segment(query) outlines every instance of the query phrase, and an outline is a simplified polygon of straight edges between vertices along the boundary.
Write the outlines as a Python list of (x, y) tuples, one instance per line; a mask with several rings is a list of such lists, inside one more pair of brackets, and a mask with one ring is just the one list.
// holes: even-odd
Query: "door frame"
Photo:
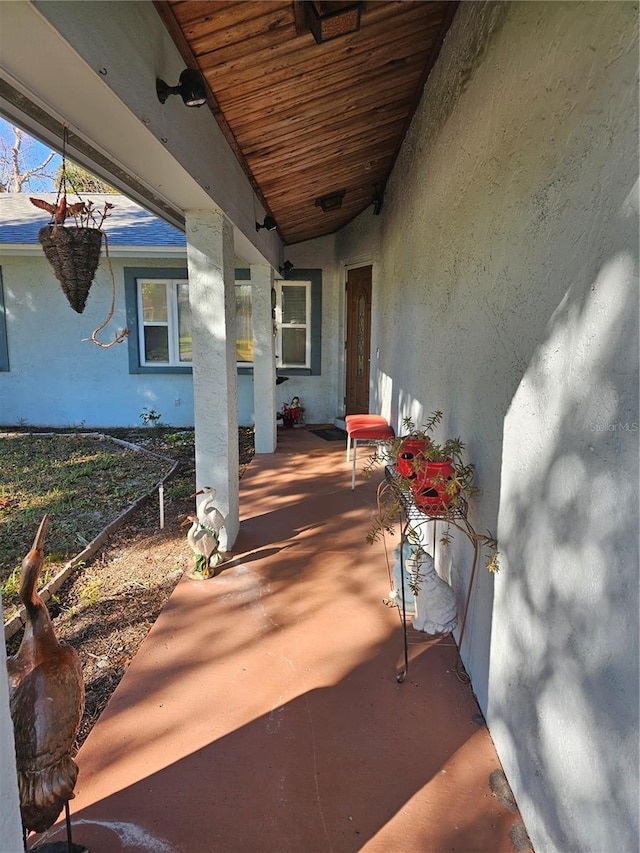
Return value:
[(374, 360), (374, 308), (376, 273), (376, 264), (372, 256), (364, 255), (349, 261), (341, 261), (340, 285), (342, 294), (341, 303), (342, 346), (341, 351), (341, 382), (338, 390), (339, 396), (338, 409), (341, 413), (341, 420), (344, 420), (346, 413), (347, 347), (347, 278), (350, 270), (365, 267), (371, 267), (372, 296), (371, 301), (370, 359), (369, 382), (369, 400), (371, 404), (372, 380), (372, 374), (371, 365)]

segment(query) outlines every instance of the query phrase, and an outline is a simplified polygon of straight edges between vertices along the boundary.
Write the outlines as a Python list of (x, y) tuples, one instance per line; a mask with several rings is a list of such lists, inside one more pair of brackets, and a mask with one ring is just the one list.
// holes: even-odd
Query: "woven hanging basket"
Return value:
[(102, 233), (98, 228), (67, 227), (60, 225), (47, 225), (39, 230), (38, 237), (44, 252), (72, 308), (78, 313), (83, 312), (91, 285), (99, 262), (102, 242)]

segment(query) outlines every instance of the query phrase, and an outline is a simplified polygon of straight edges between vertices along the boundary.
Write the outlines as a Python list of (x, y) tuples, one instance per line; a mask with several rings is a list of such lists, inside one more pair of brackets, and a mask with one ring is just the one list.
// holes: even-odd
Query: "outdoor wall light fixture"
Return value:
[(341, 208), (343, 199), (346, 194), (346, 190), (343, 190), (315, 199), (315, 206), (321, 208), (323, 212), (333, 211)]
[(277, 224), (274, 218), (270, 215), (265, 215), (264, 219), (262, 224), (256, 221), (256, 231), (260, 231), (261, 229), (265, 229), (268, 231), (273, 231), (277, 228)]
[(285, 278), (287, 278), (289, 274), (294, 268), (294, 264), (290, 261), (286, 260), (283, 265), (283, 266), (279, 268), (280, 273), (284, 275)]
[(342, 2), (338, 0), (309, 0), (303, 4), (306, 11), (307, 25), (318, 45), (336, 38), (356, 32), (360, 29), (360, 23), (362, 2)]
[(202, 74), (197, 69), (186, 68), (180, 75), (178, 86), (170, 86), (160, 79), (156, 78), (156, 90), (159, 101), (164, 104), (169, 96), (175, 94), (180, 94), (185, 105), (191, 107), (198, 107), (203, 105), (208, 101), (206, 84)]

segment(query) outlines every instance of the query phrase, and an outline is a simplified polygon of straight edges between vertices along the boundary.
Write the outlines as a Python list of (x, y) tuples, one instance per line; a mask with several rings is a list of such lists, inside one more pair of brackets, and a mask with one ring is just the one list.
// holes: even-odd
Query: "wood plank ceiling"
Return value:
[[(361, 4), (360, 30), (319, 44), (308, 27), (309, 1), (247, 0), (158, 0), (154, 3), (187, 65), (201, 69), (210, 90), (209, 104), (267, 212), (275, 218), (280, 236), (287, 245), (335, 232), (368, 207), (374, 212), (373, 199), (381, 195), (458, 3), (452, 2), (370, 0)], [(340, 208), (324, 212), (315, 200), (344, 192)], [(353, 2), (314, 4), (335, 10)]]

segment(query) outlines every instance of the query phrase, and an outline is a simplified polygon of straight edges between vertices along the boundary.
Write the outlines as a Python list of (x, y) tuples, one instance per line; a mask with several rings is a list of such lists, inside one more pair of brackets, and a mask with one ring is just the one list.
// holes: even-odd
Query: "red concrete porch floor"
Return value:
[[(241, 481), (241, 529), (232, 558), (217, 577), (208, 581), (181, 580), (78, 756), (80, 773), (71, 807), (74, 841), (97, 853), (439, 853), (512, 853), (520, 815), (493, 795), (489, 778), (501, 765), (470, 688), (455, 677), (456, 649), (451, 638), (437, 640), (411, 630), (409, 675), (402, 685), (395, 678), (404, 658), (400, 612), (381, 603), (390, 591), (383, 545), (367, 546), (365, 539), (381, 474), (351, 489), (343, 442), (326, 442), (306, 429), (280, 430), (278, 452), (256, 457)], [(63, 840), (65, 831), (59, 826), (29, 843)]]

